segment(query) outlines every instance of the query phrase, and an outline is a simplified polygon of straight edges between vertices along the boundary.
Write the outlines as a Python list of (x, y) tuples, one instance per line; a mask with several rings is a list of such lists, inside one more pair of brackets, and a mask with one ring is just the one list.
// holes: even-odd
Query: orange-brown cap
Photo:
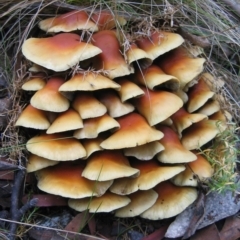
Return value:
[(57, 112), (61, 112), (66, 111), (69, 107), (70, 105), (69, 100), (62, 95), (60, 93), (58, 90), (60, 86), (64, 83), (64, 80), (60, 78), (51, 78), (43, 88), (35, 93), (31, 99), (30, 102), (33, 107), (47, 111)]
[(158, 198), (154, 205), (140, 215), (143, 219), (144, 218), (152, 220), (157, 220), (169, 218), (177, 215), (183, 211), (184, 210), (197, 199), (198, 194), (196, 189), (191, 187), (181, 187), (173, 185), (171, 182), (167, 181), (161, 183), (154, 188), (154, 189), (158, 194)]
[(171, 118), (173, 122), (174, 126), (180, 135), (182, 132), (182, 131), (190, 126), (194, 123), (198, 122), (204, 119), (208, 119), (208, 117), (204, 114), (196, 113), (192, 114), (187, 112), (184, 108), (180, 108), (177, 112), (172, 115)]
[(216, 100), (211, 100), (211, 99), (207, 101), (202, 107), (197, 110), (197, 113), (204, 114), (208, 116), (209, 116), (220, 110), (220, 103)]
[(132, 200), (131, 201), (128, 205), (117, 210), (115, 214), (116, 217), (123, 217), (121, 218), (130, 217), (134, 217), (139, 215), (148, 209), (153, 206), (153, 205), (156, 201), (158, 197), (158, 195), (154, 190), (150, 189), (151, 190), (142, 191), (138, 191), (129, 195), (128, 197)]
[(135, 177), (139, 175), (139, 170), (130, 166), (128, 159), (119, 151), (113, 151), (105, 150), (103, 151), (94, 153), (88, 158), (86, 167), (85, 167), (83, 173), (82, 171), (82, 176), (88, 179), (93, 180), (104, 181), (111, 180), (124, 177)]
[(195, 123), (184, 131), (183, 132), (181, 141), (183, 145), (186, 149), (191, 150), (197, 149), (201, 147), (205, 144), (207, 143), (214, 138), (218, 134), (222, 131), (226, 129), (226, 124), (217, 120), (202, 120), (202, 121)]
[(156, 128), (163, 132), (164, 136), (160, 141), (160, 143), (164, 146), (164, 150), (157, 154), (157, 159), (161, 162), (170, 164), (179, 163), (184, 163), (193, 161), (197, 159), (196, 155), (186, 149), (181, 143), (177, 133), (169, 127), (165, 126), (161, 126), (159, 124)]
[(46, 38), (30, 38), (26, 40), (23, 44), (22, 49), (23, 54), (27, 59), (48, 69), (54, 70), (54, 71), (58, 72), (67, 70), (76, 64), (80, 61), (90, 58), (102, 52), (101, 49), (98, 48), (89, 43), (81, 42), (80, 40), (80, 36), (76, 34), (70, 33), (62, 33), (60, 34)]
[(173, 76), (169, 75), (168, 75), (162, 71), (162, 69), (156, 65), (152, 64), (154, 65), (152, 65), (145, 69), (138, 69), (133, 76), (133, 78), (131, 79), (135, 80), (133, 81), (144, 86), (147, 86), (149, 89), (153, 90), (157, 88), (162, 87), (170, 89), (174, 91), (178, 89), (179, 87), (179, 80)]
[(30, 154), (28, 158), (27, 165), (26, 169), (28, 173), (30, 172), (34, 172), (47, 167), (52, 166), (53, 166), (59, 163), (59, 161), (56, 161), (50, 160), (46, 158), (41, 157), (34, 154)]
[(191, 113), (197, 110), (201, 107), (210, 99), (214, 96), (214, 92), (210, 90), (209, 86), (207, 84), (203, 78), (202, 78), (198, 81), (199, 82), (189, 89), (188, 94), (189, 100), (188, 98), (187, 107), (187, 111)]
[(133, 112), (135, 108), (134, 107), (131, 103), (125, 102), (123, 103), (120, 99), (117, 94), (114, 90), (109, 90), (107, 91), (103, 91), (99, 94), (98, 95), (98, 99), (99, 99), (101, 103), (105, 105), (108, 111), (108, 113), (111, 117), (115, 118), (120, 117), (129, 113)]
[(79, 114), (74, 110), (70, 108), (66, 111), (59, 114), (48, 129), (46, 133), (49, 134), (63, 132), (78, 129), (83, 128), (83, 123), (81, 118)]
[(188, 99), (188, 97), (187, 93), (182, 90), (183, 89), (178, 89), (177, 91), (173, 91), (171, 92), (175, 94), (180, 98), (181, 98), (184, 104), (187, 103)]
[(110, 191), (116, 193), (116, 194), (125, 195), (130, 194), (139, 190), (148, 190), (154, 187), (161, 182), (169, 179), (181, 172), (185, 170), (185, 168), (183, 165), (175, 166), (161, 166), (156, 160), (144, 161), (140, 161), (136, 159), (131, 159), (131, 166), (134, 168), (139, 170), (140, 174), (139, 176), (135, 178), (131, 178), (131, 179), (126, 177), (115, 180), (113, 184), (110, 188)]
[(174, 113), (180, 108), (183, 106), (183, 102), (179, 97), (172, 93), (165, 91), (153, 91), (142, 87), (142, 89), (145, 93), (145, 95), (136, 99), (134, 99), (134, 104), (137, 109), (147, 120), (150, 125), (153, 126), (163, 121), (169, 117)]
[(111, 117), (107, 114), (105, 114), (102, 116), (94, 118), (86, 119), (83, 121), (84, 127), (81, 129), (76, 130), (74, 133), (74, 137), (78, 139), (91, 138), (95, 138), (97, 137), (99, 133), (104, 132), (110, 130), (114, 130), (119, 128), (119, 124), (115, 119)]
[(209, 119), (213, 120), (217, 120), (225, 122), (232, 121), (232, 116), (229, 112), (220, 110), (221, 111), (219, 111), (215, 113), (210, 116), (209, 115)]
[(91, 19), (95, 22), (99, 29), (100, 30), (110, 30), (116, 27), (123, 26), (128, 22), (123, 18), (124, 17), (118, 16), (112, 12), (105, 10), (104, 11), (96, 12), (92, 13), (91, 15)]
[(120, 97), (122, 102), (124, 102), (132, 98), (143, 96), (144, 94), (143, 90), (137, 85), (129, 80), (125, 78), (120, 78), (122, 79), (118, 79), (117, 82), (118, 83), (121, 85), (121, 88), (119, 92), (118, 93)]
[(71, 32), (77, 30), (83, 30), (94, 31), (92, 32), (98, 31), (98, 28), (96, 24), (90, 20), (90, 18), (86, 12), (81, 10), (72, 11), (55, 17), (48, 18), (39, 22), (39, 28), (47, 32)]
[(94, 118), (97, 117), (102, 116), (107, 112), (107, 108), (90, 93), (86, 92), (78, 92), (74, 99), (72, 103), (72, 107), (79, 113), (82, 119)]
[(120, 196), (116, 194), (108, 192), (105, 193), (105, 194), (99, 197), (86, 198), (82, 199), (69, 199), (68, 203), (69, 207), (81, 212), (87, 210), (91, 213), (107, 212), (111, 212), (115, 210), (125, 206), (129, 204), (131, 200), (126, 196)]
[(164, 32), (160, 31), (162, 32), (156, 32), (152, 33), (150, 37), (146, 37), (141, 39), (136, 42), (139, 47), (145, 51), (152, 60), (156, 59), (159, 56), (181, 45), (184, 41), (184, 40), (179, 34), (168, 32)]
[(204, 181), (212, 176), (214, 171), (207, 159), (202, 155), (199, 153), (193, 152), (196, 154), (197, 158), (196, 160), (187, 164), (186, 165), (186, 169), (182, 172), (173, 177), (174, 178), (170, 180), (176, 185), (181, 186), (198, 186), (198, 182), (200, 181)]
[(100, 145), (103, 140), (103, 138), (101, 137), (96, 137), (98, 138), (90, 139), (84, 139), (83, 138), (82, 143), (85, 149), (87, 154), (85, 158), (83, 159), (86, 159), (95, 152), (97, 151), (101, 151), (103, 150), (100, 146)]
[(65, 134), (42, 134), (42, 135), (34, 137), (27, 141), (26, 147), (28, 151), (39, 156), (50, 159), (50, 160), (63, 161), (67, 161), (74, 160), (85, 157), (86, 156), (86, 152), (81, 143), (76, 139)]
[(138, 146), (131, 148), (127, 148), (123, 150), (125, 156), (130, 156), (135, 157), (140, 160), (148, 160), (152, 159), (155, 155), (164, 149), (163, 145), (159, 142), (158, 141), (154, 141), (140, 146)]
[(162, 69), (162, 70), (168, 74), (176, 77), (180, 82), (180, 88), (182, 89), (189, 83), (197, 77), (203, 70), (203, 65), (206, 59), (202, 58), (193, 58), (189, 56), (187, 50), (181, 47), (180, 47), (176, 49), (175, 49), (161, 59), (158, 63), (158, 64)]
[(35, 108), (34, 108), (30, 103), (22, 112), (17, 120), (15, 124), (15, 126), (22, 126), (27, 128), (42, 129), (40, 130), (48, 129), (48, 128), (50, 125), (50, 123), (47, 116), (47, 113), (42, 110)]
[(121, 86), (117, 84), (117, 83), (106, 77), (100, 74), (95, 73), (91, 72), (87, 72), (89, 73), (79, 73), (74, 76), (69, 80), (64, 83), (59, 89), (59, 91), (65, 92), (74, 91), (93, 91), (101, 89), (112, 88), (118, 91), (119, 90)]
[(120, 51), (120, 45), (116, 36), (116, 32), (109, 30), (104, 30), (93, 34), (93, 36), (91, 42), (93, 45), (101, 49), (102, 51), (95, 59), (95, 60), (94, 64), (96, 69), (106, 70), (106, 75), (112, 79), (118, 77), (128, 75), (134, 72), (134, 71), (133, 67), (127, 64), (123, 56)]
[(26, 91), (37, 91), (41, 89), (46, 85), (46, 81), (42, 78), (38, 77), (33, 77), (35, 78), (32, 78), (26, 82), (22, 85), (22, 89)]
[(115, 132), (108, 138), (101, 143), (100, 146), (105, 149), (120, 149), (134, 147), (148, 143), (153, 141), (160, 140), (163, 136), (162, 132), (159, 131), (149, 126), (145, 119), (140, 115), (136, 113), (131, 113), (129, 114), (124, 116), (117, 119), (117, 120), (120, 125), (120, 129)]
[(80, 164), (78, 160), (73, 162), (69, 162), (61, 163), (52, 167), (50, 167), (37, 171), (36, 174), (38, 181), (38, 188), (43, 191), (53, 194), (76, 199), (95, 196), (100, 196), (105, 193), (112, 183), (112, 181), (105, 181), (101, 182), (97, 181), (92, 181), (81, 176), (85, 164), (81, 163)]

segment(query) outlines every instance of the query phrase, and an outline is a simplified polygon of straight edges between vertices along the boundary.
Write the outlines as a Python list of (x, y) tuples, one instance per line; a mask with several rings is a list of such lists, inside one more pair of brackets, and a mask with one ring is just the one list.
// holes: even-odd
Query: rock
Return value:
[[(226, 191), (226, 193), (220, 194), (216, 192), (212, 192), (206, 196), (205, 207), (205, 211), (204, 216), (197, 229), (200, 229), (222, 219), (235, 214), (240, 210), (240, 199), (235, 196), (231, 191)], [(176, 217), (175, 222), (171, 223), (165, 235), (165, 237), (169, 238), (173, 238), (182, 237), (185, 233), (189, 226), (194, 213), (195, 207), (193, 203), (184, 211)]]
[(130, 240), (140, 240), (145, 236), (141, 233), (133, 230), (131, 230), (127, 232), (128, 236)]

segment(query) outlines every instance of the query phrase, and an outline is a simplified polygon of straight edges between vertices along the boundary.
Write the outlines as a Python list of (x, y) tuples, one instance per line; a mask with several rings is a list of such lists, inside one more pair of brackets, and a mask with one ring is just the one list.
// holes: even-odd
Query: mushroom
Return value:
[(153, 206), (153, 205), (156, 201), (158, 197), (158, 195), (154, 190), (150, 189), (151, 190), (142, 191), (138, 191), (127, 196), (131, 199), (131, 202), (127, 205), (116, 210), (115, 215), (116, 217), (120, 217), (122, 218), (139, 216), (142, 213), (148, 209)]
[(83, 30), (94, 31), (92, 32), (98, 31), (98, 28), (96, 24), (90, 20), (90, 18), (86, 12), (77, 10), (76, 11), (72, 11), (58, 16), (45, 19), (39, 22), (39, 28), (45, 31), (50, 33), (55, 32), (53, 33), (62, 32), (71, 32), (77, 30)]
[(100, 70), (100, 69), (105, 71), (107, 76), (112, 79), (118, 77), (128, 75), (134, 72), (134, 71), (133, 67), (129, 65), (125, 62), (124, 58), (120, 52), (120, 45), (116, 36), (116, 32), (109, 30), (104, 30), (93, 34), (91, 42), (93, 45), (101, 49), (102, 53), (101, 53), (96, 57), (94, 61), (94, 65), (96, 69)]
[(204, 114), (208, 116), (209, 116), (220, 110), (220, 105), (218, 101), (216, 100), (211, 100), (211, 99), (207, 101), (202, 107), (197, 110), (197, 113)]
[(150, 125), (151, 126), (153, 126), (163, 121), (169, 117), (174, 113), (180, 108), (184, 105), (182, 101), (179, 97), (172, 93), (165, 91), (153, 91), (142, 87), (142, 89), (145, 93), (145, 95), (136, 99), (133, 99), (133, 102), (138, 111), (145, 117)]
[(81, 42), (79, 35), (72, 33), (62, 33), (51, 37), (43, 38), (29, 38), (23, 43), (22, 50), (23, 55), (29, 60), (39, 65), (57, 72), (63, 71), (67, 70), (76, 64), (80, 61), (93, 57), (97, 55), (102, 52), (98, 47), (96, 47), (89, 43)]
[(91, 138), (96, 138), (99, 134), (99, 133), (110, 130), (115, 130), (119, 128), (119, 124), (115, 119), (111, 117), (107, 114), (105, 114), (102, 116), (94, 118), (86, 119), (83, 121), (83, 125), (84, 125), (82, 129), (75, 130), (73, 136), (78, 139)]
[(31, 78), (26, 82), (22, 85), (22, 89), (26, 91), (37, 91), (41, 89), (46, 85), (46, 81), (43, 78), (39, 77), (33, 77), (35, 78)]
[(66, 162), (50, 167), (42, 169), (36, 172), (36, 176), (38, 180), (38, 188), (43, 191), (51, 194), (58, 195), (65, 197), (76, 199), (95, 196), (102, 196), (112, 184), (112, 181), (101, 181), (103, 182), (96, 181), (92, 181), (81, 176), (81, 174), (85, 165), (84, 163), (77, 161), (72, 162)]
[(157, 128), (158, 129), (162, 132), (163, 132), (164, 136), (159, 142), (163, 145), (165, 149), (159, 153), (157, 155), (157, 159), (161, 162), (170, 164), (179, 163), (185, 163), (193, 161), (197, 159), (196, 155), (191, 152), (185, 148), (184, 147), (181, 143), (179, 138), (176, 132), (169, 127), (166, 126), (162, 126), (158, 125)]
[(47, 84), (41, 89), (36, 92), (32, 97), (30, 101), (30, 102), (33, 107), (47, 111), (57, 112), (61, 112), (66, 111), (69, 107), (70, 105), (69, 100), (62, 95), (58, 91), (59, 87), (64, 83), (64, 80), (60, 78), (55, 77), (48, 80)]
[(69, 161), (74, 160), (85, 157), (86, 156), (86, 152), (81, 143), (76, 139), (66, 134), (43, 134), (34, 137), (29, 140), (28, 141), (26, 145), (27, 150), (32, 153), (37, 155), (51, 160), (62, 161)]
[(105, 194), (99, 197), (95, 197), (89, 198), (91, 197), (80, 199), (69, 199), (68, 203), (69, 207), (81, 212), (87, 210), (91, 213), (107, 212), (111, 212), (115, 210), (125, 206), (129, 204), (131, 200), (126, 196), (121, 196), (113, 193), (107, 192)]
[(149, 161), (140, 161), (135, 159), (131, 159), (131, 166), (134, 168), (139, 170), (140, 174), (139, 176), (135, 178), (131, 178), (131, 179), (126, 177), (115, 180), (110, 189), (111, 192), (121, 195), (126, 195), (130, 194), (139, 190), (148, 190), (153, 188), (159, 183), (169, 179), (181, 172), (185, 170), (185, 168), (183, 165), (175, 166), (162, 166), (155, 160), (154, 159)]
[(178, 34), (169, 32), (157, 31), (153, 33), (148, 37), (143, 38), (136, 41), (137, 45), (146, 52), (147, 52), (149, 58), (153, 60), (167, 52), (181, 45), (184, 41), (184, 39)]
[(158, 194), (158, 198), (154, 205), (140, 215), (140, 217), (152, 220), (157, 220), (169, 218), (177, 215), (183, 211), (184, 210), (197, 199), (197, 191), (195, 188), (189, 187), (181, 187), (173, 185), (170, 181), (165, 181), (157, 185), (154, 189)]
[(47, 113), (42, 110), (35, 108), (30, 104), (22, 111), (15, 124), (15, 126), (22, 126), (27, 128), (42, 129), (40, 130), (48, 129), (50, 125), (50, 123), (47, 116)]
[(107, 108), (100, 102), (91, 94), (86, 92), (79, 92), (75, 97), (72, 103), (72, 107), (78, 112), (82, 119), (85, 119), (98, 117), (102, 116), (107, 112)]
[(173, 50), (158, 61), (158, 64), (164, 72), (175, 77), (179, 80), (180, 84), (180, 88), (182, 89), (199, 75), (203, 70), (203, 65), (206, 60), (203, 58), (194, 58), (190, 57), (187, 51), (187, 50), (182, 47), (178, 47), (178, 48)]
[(90, 180), (105, 181), (111, 180), (124, 177), (135, 177), (139, 175), (139, 170), (134, 168), (130, 166), (128, 159), (119, 151), (110, 151), (105, 150), (100, 152), (94, 153), (88, 158), (86, 167), (84, 169), (82, 173), (82, 176)]
[(101, 151), (104, 149), (100, 147), (100, 145), (103, 140), (103, 138), (101, 137), (96, 137), (98, 138), (88, 139), (84, 139), (83, 138), (82, 143), (85, 149), (87, 154), (85, 158), (84, 156), (84, 159), (89, 159), (87, 158), (95, 152), (97, 151)]
[(138, 146), (161, 139), (163, 136), (162, 132), (150, 127), (144, 118), (140, 115), (136, 113), (131, 113), (129, 114), (121, 117), (117, 119), (117, 120), (120, 125), (120, 129), (115, 132), (109, 137), (100, 144), (101, 147), (105, 149), (118, 149), (129, 148)]

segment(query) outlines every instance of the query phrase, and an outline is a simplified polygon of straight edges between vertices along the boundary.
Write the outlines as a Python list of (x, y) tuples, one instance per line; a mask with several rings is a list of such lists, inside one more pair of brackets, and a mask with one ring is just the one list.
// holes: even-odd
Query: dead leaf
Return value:
[(197, 231), (195, 235), (190, 238), (190, 240), (205, 240), (209, 239), (214, 240), (226, 240), (221, 238), (217, 228), (215, 224), (213, 224), (209, 225), (210, 226), (204, 228)]
[(240, 218), (239, 218), (235, 216), (230, 216), (232, 217), (228, 217), (225, 221), (225, 223), (221, 231), (220, 230), (220, 235), (222, 239), (232, 240), (236, 240), (236, 239), (240, 238)]
[(168, 228), (168, 225), (164, 225), (166, 226), (163, 226), (149, 235), (141, 239), (144, 240), (154, 240), (158, 239), (159, 240), (163, 239)]
[(89, 232), (90, 230), (91, 235), (95, 235), (96, 231), (96, 223), (95, 219), (94, 214), (90, 213), (89, 212), (90, 218), (88, 222)]

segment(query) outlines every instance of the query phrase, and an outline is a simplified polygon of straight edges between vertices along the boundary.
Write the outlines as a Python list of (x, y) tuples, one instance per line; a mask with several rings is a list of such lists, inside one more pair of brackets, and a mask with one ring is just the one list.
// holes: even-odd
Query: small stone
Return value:
[(130, 239), (131, 240), (140, 240), (145, 236), (143, 234), (138, 232), (134, 230), (131, 230), (127, 232), (128, 236)]

